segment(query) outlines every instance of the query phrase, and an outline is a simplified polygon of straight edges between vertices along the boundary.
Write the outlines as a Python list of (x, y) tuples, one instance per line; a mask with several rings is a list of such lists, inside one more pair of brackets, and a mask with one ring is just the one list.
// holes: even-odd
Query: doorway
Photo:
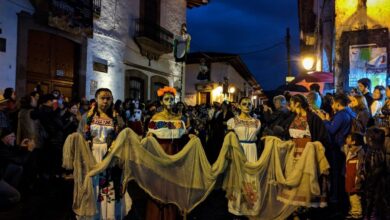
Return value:
[(66, 97), (70, 98), (79, 96), (78, 86), (79, 79), (78, 68), (79, 70), (80, 52), (80, 46), (76, 43), (66, 38), (56, 35), (41, 31), (31, 30), (28, 33), (27, 59), (26, 72), (26, 93), (31, 92), (39, 83), (43, 93), (48, 93), (54, 90), (58, 90)]
[(199, 98), (200, 103), (198, 104), (210, 104), (210, 92), (200, 92), (200, 100)]

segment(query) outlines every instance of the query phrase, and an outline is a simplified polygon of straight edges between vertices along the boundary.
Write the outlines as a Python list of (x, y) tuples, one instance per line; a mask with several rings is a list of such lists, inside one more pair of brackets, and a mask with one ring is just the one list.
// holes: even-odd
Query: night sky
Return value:
[(278, 0), (274, 1), (258, 0), (211, 0), (209, 4), (196, 8), (191, 9), (187, 11), (187, 22), (188, 32), (192, 35), (191, 48), (191, 52), (203, 51), (210, 52), (221, 52), (242, 54), (241, 57), (264, 90), (269, 90), (274, 89), (285, 82), (285, 78), (287, 71), (285, 37), (287, 27), (290, 27), (291, 41), (292, 65), (294, 74), (297, 74), (297, 58), (299, 50), (298, 11), (296, 0)]

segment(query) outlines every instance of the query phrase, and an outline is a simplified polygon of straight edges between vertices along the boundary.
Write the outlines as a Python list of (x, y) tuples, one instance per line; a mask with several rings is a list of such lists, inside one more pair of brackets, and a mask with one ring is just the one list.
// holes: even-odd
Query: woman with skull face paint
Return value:
[[(250, 113), (252, 109), (252, 104), (251, 99), (247, 97), (242, 97), (239, 102), (239, 108), (241, 113), (237, 116), (228, 120), (227, 123), (228, 129), (234, 131), (238, 137), (241, 146), (246, 156), (247, 162), (254, 162), (258, 160), (257, 149), (257, 139), (261, 126), (261, 122), (257, 119), (250, 116)], [(244, 183), (244, 189), (240, 192), (233, 192), (233, 195), (229, 196), (228, 206), (230, 212), (236, 215), (256, 215), (259, 211), (260, 207), (259, 200), (259, 196), (255, 196), (259, 193), (258, 180), (253, 176), (245, 176)]]
[(143, 110), (139, 109), (139, 101), (137, 100), (127, 101), (128, 108), (125, 111), (125, 117), (127, 127), (131, 128), (132, 130), (140, 136), (142, 136), (144, 132), (143, 128), (143, 124), (142, 122), (143, 120), (142, 111)]
[[(169, 87), (166, 87), (159, 89), (157, 93), (160, 98), (163, 109), (161, 112), (154, 114), (149, 123), (148, 128), (148, 135), (153, 135), (167, 154), (172, 155), (178, 153), (183, 145), (182, 137), (186, 132), (186, 128), (185, 124), (181, 119), (181, 115), (175, 114), (173, 111), (176, 92), (175, 88)], [(180, 219), (179, 210), (175, 205), (171, 204), (162, 204), (150, 198), (147, 204), (146, 220), (173, 220)]]
[[(83, 116), (78, 127), (78, 131), (83, 134), (85, 138), (89, 143), (92, 154), (96, 162), (99, 163), (103, 160), (110, 150), (111, 145), (124, 124), (117, 112), (114, 111), (113, 106), (113, 99), (112, 92), (106, 88), (101, 88), (96, 91), (95, 96), (97, 101), (96, 105), (85, 114)], [(91, 219), (123, 219), (127, 213), (124, 212), (124, 197), (128, 195), (121, 195), (121, 172), (115, 167), (109, 167), (103, 172), (93, 178), (93, 182), (95, 197), (97, 200), (97, 205), (98, 213)]]

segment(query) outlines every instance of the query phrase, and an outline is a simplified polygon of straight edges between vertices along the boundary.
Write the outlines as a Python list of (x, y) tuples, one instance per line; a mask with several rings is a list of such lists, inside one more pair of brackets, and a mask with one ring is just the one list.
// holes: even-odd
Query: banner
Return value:
[(357, 87), (357, 81), (362, 78), (369, 78), (372, 84), (372, 88), (378, 85), (386, 85), (386, 83), (388, 68), (387, 47), (379, 47), (375, 44), (367, 44), (365, 45), (351, 45), (349, 49), (350, 68), (349, 69), (349, 87)]
[(92, 0), (49, 0), (49, 10), (48, 25), (65, 31), (74, 34), (88, 37), (92, 37), (93, 33), (93, 14), (92, 7), (93, 9), (93, 4)]

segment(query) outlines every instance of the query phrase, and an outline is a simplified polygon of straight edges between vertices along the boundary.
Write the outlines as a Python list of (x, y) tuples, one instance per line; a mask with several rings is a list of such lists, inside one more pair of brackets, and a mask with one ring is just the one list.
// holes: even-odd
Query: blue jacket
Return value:
[(345, 139), (351, 130), (352, 122), (353, 119), (356, 118), (356, 113), (351, 110), (351, 108), (347, 107), (346, 108), (336, 113), (331, 121), (325, 121), (325, 127), (326, 127), (331, 138), (331, 142), (333, 147), (337, 147), (340, 148), (344, 145)]

